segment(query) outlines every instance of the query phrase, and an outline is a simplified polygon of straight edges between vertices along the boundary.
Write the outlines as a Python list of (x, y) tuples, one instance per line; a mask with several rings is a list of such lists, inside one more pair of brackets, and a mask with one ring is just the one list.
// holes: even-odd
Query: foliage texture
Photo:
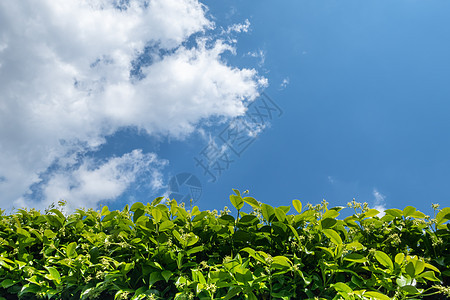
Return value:
[(64, 201), (44, 212), (22, 209), (11, 215), (0, 214), (0, 299), (276, 299), (396, 299), (423, 298), (444, 299), (450, 295), (450, 207), (441, 209), (434, 204), (434, 217), (427, 216), (410, 206), (403, 209), (389, 209), (382, 213), (354, 201), (349, 203), (347, 209), (353, 209), (347, 218), (338, 218), (344, 207), (328, 208), (328, 202), (303, 207), (299, 200), (292, 200), (292, 206), (272, 207), (235, 190), (230, 199), (236, 214), (226, 208), (222, 211), (201, 211), (195, 206), (188, 209), (172, 200), (156, 199), (150, 204), (136, 203), (119, 211), (110, 211), (106, 205), (99, 211), (81, 209), (72, 214), (64, 214)]

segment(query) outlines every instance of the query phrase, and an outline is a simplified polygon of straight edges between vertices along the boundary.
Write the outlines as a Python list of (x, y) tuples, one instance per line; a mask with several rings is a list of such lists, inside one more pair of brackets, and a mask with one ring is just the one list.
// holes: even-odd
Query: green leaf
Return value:
[(240, 196), (234, 195), (230, 195), (230, 197), (229, 197), (232, 204), (237, 210), (239, 210), (243, 207), (244, 203), (244, 201)]
[(66, 219), (64, 215), (63, 216), (62, 212), (57, 209), (52, 209), (48, 212), (52, 212), (56, 214), (60, 220), (61, 222), (61, 224), (63, 224), (65, 219)]
[(409, 285), (404, 285), (406, 286), (402, 286), (401, 289), (402, 290), (408, 293), (409, 294), (413, 295), (418, 294), (420, 293), (415, 286)]
[(236, 189), (232, 189), (235, 193), (237, 196), (241, 197), (240, 191)]
[(433, 265), (426, 263), (425, 262), (425, 267), (434, 271), (438, 273), (441, 273), (440, 270)]
[(417, 278), (422, 278), (426, 279), (430, 281), (441, 281), (434, 275), (436, 274), (432, 271), (426, 271), (417, 276)]
[(411, 260), (406, 266), (405, 269), (406, 273), (412, 278), (414, 278), (415, 274), (415, 269), (414, 264)]
[(380, 213), (378, 210), (374, 209), (369, 209), (368, 211), (363, 214), (363, 218), (370, 218), (376, 216)]
[(300, 200), (294, 199), (296, 200), (292, 200), (292, 203), (295, 209), (298, 213), (301, 213), (302, 209), (302, 202), (301, 204)]
[(225, 295), (224, 300), (228, 300), (231, 299), (237, 295), (242, 291), (242, 288), (240, 287), (235, 286), (228, 290), (227, 294)]
[(45, 279), (46, 278), (50, 280), (55, 281), (59, 284), (61, 279), (60, 276), (60, 275), (56, 268), (52, 267), (43, 266), (48, 270), (49, 274), (45, 275)]
[(324, 251), (330, 255), (330, 257), (334, 258), (333, 257), (335, 256), (333, 251), (330, 249), (326, 247), (317, 246), (319, 247), (316, 247)]
[(323, 229), (323, 233), (335, 244), (337, 245), (341, 245), (342, 244), (342, 240), (338, 233), (332, 229)]
[(337, 211), (335, 210), (329, 210), (325, 212), (322, 217), (323, 219), (330, 218), (335, 218), (341, 214)]
[(393, 263), (392, 261), (387, 254), (381, 251), (376, 251), (374, 256), (379, 263), (388, 268), (391, 270), (393, 270)]
[(159, 226), (159, 231), (162, 232), (167, 230), (171, 230), (175, 226), (173, 222), (169, 220), (165, 220), (167, 221), (163, 221)]
[(331, 285), (336, 291), (340, 292), (344, 292), (348, 294), (353, 292), (353, 291), (349, 286), (342, 282), (338, 282), (336, 283)]
[(247, 203), (253, 207), (255, 208), (259, 208), (260, 206), (257, 200), (252, 197), (245, 197), (244, 196), (243, 201)]
[(286, 214), (290, 211), (291, 207), (289, 206), (281, 206), (277, 207), (284, 211), (285, 215)]
[(450, 219), (450, 207), (445, 207), (437, 213), (436, 218), (437, 225), (443, 224), (444, 223)]
[(411, 212), (410, 216), (417, 219), (421, 219), (425, 218), (426, 215), (423, 213), (419, 211), (416, 211), (412, 213)]
[(172, 232), (173, 235), (178, 241), (181, 245), (184, 245), (184, 241), (181, 237), (180, 233), (178, 231), (174, 230)]
[(401, 253), (398, 253), (395, 257), (394, 261), (398, 264), (401, 265), (402, 265), (403, 262), (405, 257), (405, 254)]
[(77, 245), (77, 243), (75, 242), (71, 242), (73, 243), (68, 244), (66, 248), (66, 254), (69, 258), (73, 258), (77, 257), (77, 253), (75, 249), (76, 249)]
[(17, 234), (27, 237), (31, 237), (30, 236), (29, 232), (21, 228), (17, 228), (16, 230)]
[(18, 294), (19, 298), (20, 300), (24, 294), (28, 293), (35, 294), (39, 292), (41, 288), (41, 287), (34, 284), (26, 284), (22, 286), (22, 288)]
[(171, 271), (167, 270), (166, 270), (162, 272), (161, 273), (162, 276), (165, 280), (167, 284), (170, 278), (173, 274)]
[(263, 216), (266, 221), (270, 223), (273, 215), (275, 214), (275, 211), (273, 207), (269, 205), (263, 203), (261, 206), (261, 211)]
[(135, 212), (137, 211), (135, 210), (141, 209), (145, 211), (146, 206), (142, 203), (140, 202), (136, 202), (131, 206), (130, 211)]
[(322, 229), (326, 229), (331, 228), (335, 226), (337, 222), (337, 220), (333, 218), (328, 218), (321, 220), (321, 223)]
[(201, 213), (198, 207), (199, 206), (194, 206), (192, 209), (191, 215), (194, 216), (199, 215)]
[(44, 230), (44, 237), (46, 237), (48, 239), (52, 239), (57, 236), (57, 233), (56, 233), (51, 230), (48, 229)]
[(252, 280), (253, 278), (251, 271), (246, 268), (242, 267), (240, 267), (235, 269), (235, 277), (238, 282), (246, 284), (247, 282)]
[(280, 222), (284, 222), (286, 218), (286, 214), (285, 213), (282, 209), (278, 208), (275, 208), (275, 214), (277, 218)]
[(411, 216), (416, 210), (416, 208), (412, 206), (408, 206), (403, 209), (403, 215), (406, 217), (404, 218)]
[(177, 213), (178, 211), (178, 216), (179, 216), (183, 219), (187, 219), (189, 215), (183, 207), (177, 206), (176, 209)]
[(397, 218), (401, 218), (403, 216), (403, 212), (401, 210), (397, 209), (388, 209), (384, 211), (386, 214), (391, 215)]
[(360, 254), (356, 253), (350, 253), (344, 257), (344, 260), (355, 262), (362, 263), (367, 262), (368, 260), (366, 257)]
[(134, 262), (130, 263), (126, 263), (123, 268), (122, 270), (124, 274), (126, 274), (134, 268), (135, 264)]
[(156, 198), (152, 201), (151, 206), (155, 206), (159, 204), (164, 198), (165, 197), (158, 197)]
[(350, 243), (345, 245), (346, 249), (349, 250), (353, 251), (358, 250), (363, 250), (364, 248), (364, 246), (360, 243), (356, 241)]
[(101, 213), (101, 217), (104, 216), (108, 215), (110, 213), (109, 209), (106, 205), (102, 207)]
[(188, 234), (187, 233), (186, 242), (186, 246), (189, 246), (187, 247), (194, 245), (199, 239), (199, 237), (194, 234), (192, 232)]
[(6, 279), (1, 282), (0, 286), (5, 289), (10, 288), (8, 287), (12, 286), (18, 282), (19, 281), (14, 281), (11, 279)]
[(104, 217), (103, 216), (102, 222), (106, 222), (113, 219), (116, 216), (120, 214), (116, 211), (113, 211), (111, 212)]
[(137, 223), (137, 221), (141, 216), (145, 215), (145, 210), (141, 208), (137, 208), (134, 212), (133, 217), (133, 222), (136, 223)]
[(149, 281), (149, 288), (150, 288), (157, 282), (163, 280), (165, 280), (166, 279), (162, 276), (160, 271), (155, 271), (150, 274)]
[(292, 226), (288, 224), (287, 226), (290, 228), (295, 237), (296, 237), (297, 241), (300, 241), (300, 238), (296, 229)]
[(414, 267), (415, 271), (415, 275), (417, 275), (423, 272), (423, 271), (425, 267), (425, 263), (421, 260), (417, 260), (416, 262), (415, 260)]
[(247, 225), (251, 225), (247, 223), (256, 223), (258, 222), (258, 218), (254, 215), (244, 215), (240, 220), (239, 218), (239, 223), (245, 224)]
[(162, 217), (162, 212), (157, 208), (153, 208), (155, 209), (152, 209), (151, 213), (156, 223), (159, 223), (161, 221)]
[(363, 294), (363, 296), (369, 297), (373, 299), (380, 300), (390, 300), (391, 298), (381, 293), (373, 291), (367, 291)]
[(204, 250), (204, 247), (202, 246), (199, 246), (195, 247), (187, 251), (186, 252), (186, 253), (188, 256), (202, 251)]
[(219, 219), (219, 221), (224, 220), (222, 221), (226, 224), (234, 224), (235, 222), (235, 218), (233, 216), (229, 215), (222, 215)]
[(254, 249), (247, 247), (240, 250), (241, 251), (247, 252), (250, 256), (255, 257), (256, 251)]
[(274, 257), (273, 258), (272, 267), (277, 268), (289, 268), (292, 266), (292, 262), (287, 258), (283, 256), (276, 256)]
[(246, 292), (246, 296), (247, 296), (246, 300), (258, 300), (258, 299), (254, 293), (250, 290), (247, 290)]

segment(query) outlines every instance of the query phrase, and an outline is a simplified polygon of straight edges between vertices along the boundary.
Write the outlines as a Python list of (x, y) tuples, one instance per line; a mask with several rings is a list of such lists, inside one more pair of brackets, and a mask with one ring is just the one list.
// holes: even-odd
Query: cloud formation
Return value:
[(386, 206), (385, 195), (382, 194), (376, 189), (373, 190), (373, 195), (375, 199), (374, 206), (373, 208), (381, 212), (377, 215), (382, 218), (385, 214)]
[[(141, 172), (154, 172), (155, 189), (159, 183), (158, 173), (164, 164), (153, 154), (136, 151), (95, 164), (83, 155), (89, 151), (94, 151), (105, 142), (105, 138), (121, 128), (133, 126), (152, 134), (162, 134), (181, 138), (194, 131), (199, 121), (214, 116), (231, 118), (245, 113), (245, 103), (258, 96), (258, 88), (267, 82), (253, 69), (246, 69), (230, 66), (221, 57), (225, 51), (234, 52), (235, 45), (212, 35), (214, 23), (206, 17), (207, 8), (196, 0), (131, 0), (127, 1), (101, 0), (24, 1), (0, 2), (0, 122), (0, 208), (27, 205), (39, 208), (64, 197), (84, 198), (91, 207), (99, 201), (118, 197)], [(40, 204), (29, 202), (30, 187), (40, 185), (42, 197)]]

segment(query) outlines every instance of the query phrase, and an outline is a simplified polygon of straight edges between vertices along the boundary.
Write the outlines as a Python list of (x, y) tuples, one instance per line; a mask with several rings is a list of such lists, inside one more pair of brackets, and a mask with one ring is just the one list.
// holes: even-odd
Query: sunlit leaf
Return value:
[(401, 265), (403, 263), (405, 256), (403, 253), (400, 253), (396, 254), (394, 261), (398, 264)]
[(378, 262), (384, 266), (390, 269), (391, 270), (393, 270), (393, 263), (392, 261), (387, 254), (381, 251), (377, 250), (374, 255)]
[(294, 199), (296, 200), (292, 200), (292, 202), (293, 206), (298, 213), (301, 213), (302, 209), (302, 202), (301, 204), (300, 200)]
[(366, 257), (360, 254), (356, 253), (350, 253), (344, 257), (344, 260), (355, 262), (362, 263), (367, 262), (368, 260)]
[(404, 208), (403, 211), (403, 215), (406, 217), (410, 217), (416, 210), (416, 208), (411, 206), (408, 206)]
[(252, 197), (245, 197), (244, 196), (243, 201), (247, 203), (253, 207), (255, 208), (259, 208), (260, 206), (257, 200)]
[(338, 233), (332, 229), (324, 229), (323, 232), (333, 243), (337, 245), (341, 245), (342, 244), (342, 240)]
[(363, 218), (369, 218), (377, 216), (380, 212), (378, 210), (374, 209), (369, 209), (368, 211), (363, 214)]
[(400, 218), (403, 216), (403, 212), (401, 210), (397, 209), (388, 209), (383, 212), (387, 213), (385, 214), (392, 215), (393, 217)]
[(75, 242), (71, 242), (73, 243), (68, 244), (66, 248), (66, 253), (69, 258), (75, 258), (77, 256), (77, 252), (75, 250), (77, 246), (77, 243)]
[(286, 215), (284, 211), (279, 208), (275, 208), (274, 211), (277, 218), (280, 222), (284, 222), (286, 218)]
[(244, 203), (243, 199), (239, 196), (235, 195), (230, 195), (230, 201), (234, 207), (238, 210), (239, 210), (243, 207)]
[(341, 214), (337, 211), (335, 210), (329, 210), (325, 212), (322, 217), (323, 219), (330, 218), (335, 218)]
[(370, 297), (371, 299), (382, 300), (390, 300), (391, 298), (381, 293), (373, 291), (366, 291), (363, 295), (366, 297)]

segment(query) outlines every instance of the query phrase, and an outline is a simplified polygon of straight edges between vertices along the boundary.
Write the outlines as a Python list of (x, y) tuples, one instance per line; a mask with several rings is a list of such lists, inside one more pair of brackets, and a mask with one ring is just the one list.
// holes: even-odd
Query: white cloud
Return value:
[(336, 182), (335, 178), (332, 176), (328, 176), (327, 178), (330, 183), (333, 184)]
[(228, 27), (226, 31), (227, 34), (230, 34), (231, 32), (235, 32), (239, 33), (244, 32), (248, 32), (248, 31), (250, 27), (250, 23), (248, 19), (247, 19), (243, 22), (245, 23), (234, 24)]
[(286, 85), (289, 85), (290, 81), (289, 77), (286, 77), (286, 79), (285, 77), (280, 85), (280, 89), (284, 89), (288, 86)]
[[(267, 82), (252, 69), (242, 69), (228, 65), (220, 56), (226, 51), (234, 51), (234, 46), (206, 34), (215, 25), (205, 17), (206, 7), (196, 0), (131, 0), (127, 6), (117, 10), (113, 0), (90, 0), (40, 1), (24, 0), (0, 3), (0, 124), (0, 208), (22, 204), (33, 205), (22, 198), (33, 184), (41, 184), (47, 201), (55, 201), (67, 192), (70, 184), (79, 181), (79, 187), (69, 189), (74, 194), (94, 202), (109, 197), (114, 198), (124, 191), (134, 177), (133, 172), (116, 174), (118, 180), (112, 180), (101, 170), (112, 170), (117, 158), (112, 159), (106, 164), (92, 170), (87, 162), (74, 171), (61, 171), (73, 168), (80, 153), (96, 149), (105, 142), (105, 137), (126, 126), (135, 126), (152, 134), (168, 134), (180, 138), (194, 131), (199, 120), (215, 116), (234, 117), (245, 113), (245, 101), (256, 98), (258, 88)], [(104, 175), (105, 185), (111, 184), (110, 193), (81, 183), (91, 175), (99, 183)], [(135, 63), (150, 47), (156, 48), (146, 59), (152, 60), (137, 71)], [(42, 181), (41, 174), (56, 162), (58, 166), (47, 182)], [(194, 47), (187, 47), (184, 43), (194, 34), (204, 35)], [(140, 73), (139, 79), (129, 75), (135, 71)], [(248, 23), (237, 26), (244, 32)]]
[(69, 212), (80, 206), (85, 207), (95, 207), (99, 201), (113, 199), (121, 195), (127, 188), (132, 183), (136, 180), (139, 175), (150, 171), (152, 175), (150, 183), (151, 187), (155, 190), (160, 189), (161, 175), (158, 169), (164, 166), (167, 162), (158, 160), (155, 154), (144, 154), (139, 150), (135, 150), (120, 157), (115, 157), (109, 158), (105, 163), (98, 163), (91, 159), (84, 159), (80, 165), (73, 169), (69, 170), (59, 170), (52, 173), (48, 182), (42, 191), (44, 198), (43, 202), (37, 203), (25, 198), (20, 199), (15, 203), (20, 206), (32, 206), (43, 209), (53, 203), (63, 199), (67, 201)]
[(260, 66), (264, 65), (265, 61), (265, 51), (264, 51), (260, 49), (260, 50), (249, 52), (248, 51), (247, 55), (254, 58), (259, 58), (259, 60), (258, 65)]
[(386, 209), (386, 202), (385, 200), (386, 196), (382, 194), (376, 189), (373, 190), (373, 195), (375, 199), (373, 208), (381, 212), (377, 215), (380, 217), (382, 217), (386, 214), (384, 212)]

